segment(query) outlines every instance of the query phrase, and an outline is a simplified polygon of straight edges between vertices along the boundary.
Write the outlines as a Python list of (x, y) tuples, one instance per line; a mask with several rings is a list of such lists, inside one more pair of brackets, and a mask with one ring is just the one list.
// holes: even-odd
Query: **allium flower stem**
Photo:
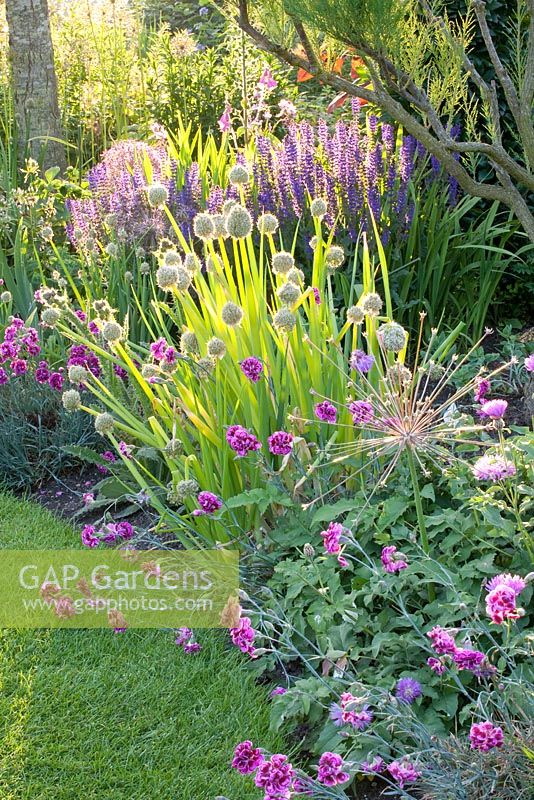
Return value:
[[(415, 459), (411, 447), (407, 447), (406, 451), (414, 495), (414, 498), (419, 529), (421, 540), (421, 545), (425, 555), (429, 556), (429, 545), (428, 538), (424, 516)], [(430, 602), (435, 601), (435, 590), (433, 584), (429, 582), (428, 589), (428, 597)]]

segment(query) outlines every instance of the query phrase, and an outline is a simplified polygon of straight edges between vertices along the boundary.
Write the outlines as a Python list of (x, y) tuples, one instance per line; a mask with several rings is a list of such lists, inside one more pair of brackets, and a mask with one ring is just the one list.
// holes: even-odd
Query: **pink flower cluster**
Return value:
[(330, 716), (335, 725), (340, 726), (344, 724), (349, 724), (358, 730), (365, 730), (371, 723), (373, 719), (373, 713), (369, 708), (368, 704), (363, 704), (361, 700), (348, 692), (341, 693), (339, 704), (335, 703), (331, 705)]
[(326, 400), (315, 405), (314, 410), (315, 416), (320, 420), (332, 424), (336, 422), (337, 416), (337, 411), (334, 405)]
[(212, 515), (222, 507), (222, 500), (216, 495), (208, 491), (202, 491), (197, 496), (197, 501), (200, 507), (192, 511), (194, 516)]
[(128, 521), (122, 521), (118, 523), (107, 523), (98, 530), (92, 525), (85, 525), (82, 530), (81, 535), (81, 540), (83, 545), (90, 548), (98, 547), (102, 543), (110, 545), (129, 540), (133, 537), (135, 532), (133, 527)]
[(421, 772), (408, 760), (404, 760), (402, 761), (394, 761), (387, 766), (387, 770), (393, 779), (398, 783), (400, 788), (404, 788), (405, 784), (414, 782), (421, 776)]
[(178, 629), (176, 633), (175, 644), (182, 647), (184, 653), (192, 655), (192, 654), (196, 654), (202, 650), (202, 646), (197, 642), (193, 640), (193, 631), (187, 627), (183, 627)]
[(474, 723), (471, 727), (469, 736), (471, 745), (471, 749), (478, 750), (482, 752), (486, 752), (494, 748), (502, 747), (504, 740), (502, 728), (498, 726), (494, 726), (490, 721), (480, 723)]
[(251, 775), (255, 773), (254, 782), (257, 787), (264, 791), (264, 800), (288, 800), (303, 791), (303, 786), (287, 756), (283, 754), (274, 754), (267, 758), (260, 748), (254, 746), (250, 740), (245, 740), (236, 746), (231, 766), (243, 775)]
[(320, 757), (318, 765), (318, 773), (317, 780), (325, 786), (335, 786), (344, 783), (349, 780), (350, 774), (344, 770), (344, 763), (342, 758), (339, 754), (331, 752), (325, 752)]
[(241, 372), (253, 383), (258, 383), (264, 371), (263, 363), (258, 358), (251, 356), (244, 359), (240, 364)]
[(486, 597), (486, 611), (488, 615), (495, 624), (502, 624), (508, 620), (518, 620), (523, 614), (522, 609), (517, 609), (517, 597), (524, 590), (526, 583), (524, 579), (519, 576), (506, 573), (495, 576), (486, 585), (487, 596)]
[(385, 571), (393, 574), (398, 573), (408, 567), (408, 563), (405, 559), (405, 557), (402, 553), (398, 552), (396, 546), (390, 545), (392, 546), (387, 546), (382, 549), (381, 560)]
[[(256, 436), (247, 429), (240, 425), (232, 425), (227, 429), (226, 436), (226, 440), (230, 447), (237, 453), (238, 457), (245, 457), (248, 453), (260, 450), (262, 445)], [(293, 440), (293, 434), (283, 431), (277, 431), (269, 436), (268, 441), (269, 451), (275, 455), (287, 455), (292, 452)]]
[(433, 649), (441, 658), (429, 657), (426, 664), (437, 674), (442, 675), (447, 669), (447, 659), (460, 670), (469, 671), (479, 677), (495, 672), (495, 667), (489, 664), (488, 658), (483, 652), (466, 647), (458, 647), (453, 634), (439, 626), (435, 626), (427, 634)]
[(500, 455), (488, 453), (481, 457), (473, 464), (472, 469), (474, 476), (479, 480), (488, 480), (494, 482), (510, 477), (513, 477), (516, 473), (516, 468), (513, 462)]
[(349, 406), (349, 410), (352, 416), (353, 423), (356, 425), (364, 425), (372, 421), (374, 417), (374, 410), (372, 404), (366, 401), (357, 400), (350, 403)]
[(161, 338), (150, 345), (150, 352), (154, 360), (160, 364), (171, 365), (175, 364), (175, 363), (178, 358), (178, 354), (175, 348), (168, 344), (164, 338)]
[(250, 618), (242, 615), (237, 626), (229, 629), (230, 636), (233, 644), (239, 648), (244, 653), (248, 654), (251, 658), (255, 658), (255, 652), (254, 643), (256, 632), (253, 627)]
[[(29, 373), (33, 365), (32, 359), (40, 353), (39, 336), (37, 329), (26, 326), (23, 320), (14, 316), (4, 331), (4, 338), (0, 345), (0, 366), (0, 382), (0, 386), (9, 383), (11, 378), (16, 378)], [(62, 371), (52, 371), (46, 361), (42, 360), (35, 365), (33, 374), (36, 381), (41, 384), (48, 384), (53, 390), (60, 391), (63, 385), (63, 378)]]

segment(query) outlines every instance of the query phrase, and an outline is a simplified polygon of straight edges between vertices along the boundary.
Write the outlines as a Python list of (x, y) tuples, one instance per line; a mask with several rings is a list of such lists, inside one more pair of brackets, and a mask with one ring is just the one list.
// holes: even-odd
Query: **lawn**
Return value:
[[(196, 800), (224, 795), (242, 800), (258, 795), (228, 768), (234, 744), (247, 737), (278, 750), (281, 743), (268, 733), (266, 691), (244, 669), (240, 654), (228, 651), (224, 634), (214, 631), (197, 632), (203, 647), (201, 654), (188, 656), (175, 646), (170, 632), (153, 630), (131, 631), (118, 636), (108, 631), (27, 631), (3, 630), (0, 639), (0, 677), (2, 688), (0, 699), (0, 795), (3, 800), (117, 800)], [(0, 540), (2, 548), (57, 548), (78, 546), (74, 531), (38, 506), (0, 494)]]

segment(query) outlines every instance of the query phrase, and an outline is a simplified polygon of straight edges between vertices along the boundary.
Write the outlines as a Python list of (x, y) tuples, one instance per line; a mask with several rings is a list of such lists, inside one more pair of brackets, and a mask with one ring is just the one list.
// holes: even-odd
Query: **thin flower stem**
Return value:
[[(411, 448), (407, 446), (406, 450), (413, 490), (419, 529), (421, 538), (421, 542), (422, 548), (426, 556), (429, 556), (429, 545), (420, 492), (416, 465), (413, 453)], [(428, 589), (429, 602), (435, 601), (435, 592), (433, 584), (429, 582)]]

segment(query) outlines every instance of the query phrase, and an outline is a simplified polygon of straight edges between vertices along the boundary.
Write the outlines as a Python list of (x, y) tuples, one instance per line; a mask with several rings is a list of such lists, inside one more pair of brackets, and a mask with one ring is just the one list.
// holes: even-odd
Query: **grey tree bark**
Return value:
[(21, 151), (28, 145), (29, 153), (36, 159), (42, 159), (44, 167), (59, 166), (62, 170), (66, 165), (65, 146), (54, 140), (62, 138), (57, 92), (57, 83), (54, 65), (54, 58), (49, 16), (48, 0), (6, 0), (6, 14), (9, 31), (9, 52), (17, 129)]

